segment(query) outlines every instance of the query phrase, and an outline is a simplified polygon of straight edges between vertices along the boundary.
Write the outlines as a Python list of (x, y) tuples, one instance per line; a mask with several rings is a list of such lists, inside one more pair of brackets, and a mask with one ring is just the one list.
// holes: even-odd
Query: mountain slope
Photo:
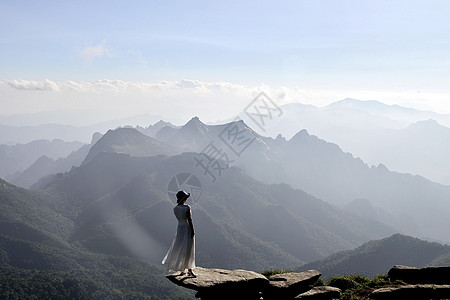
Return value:
[(415, 267), (422, 267), (439, 264), (440, 265), (450, 265), (449, 261), (445, 262), (442, 258), (450, 256), (450, 245), (443, 245), (436, 243), (427, 242), (413, 237), (396, 234), (394, 236), (379, 240), (371, 241), (353, 250), (340, 252), (332, 255), (324, 259), (301, 266), (298, 271), (313, 269), (317, 269), (321, 271), (325, 277), (330, 277), (334, 275), (357, 274), (362, 274), (368, 276), (387, 273), (392, 266), (400, 264)]
[(171, 208), (173, 204), (167, 197), (167, 186), (172, 177), (181, 172), (189, 172), (201, 179), (202, 189), (201, 198), (193, 207), (197, 235), (198, 261), (200, 265), (230, 268), (244, 267), (259, 270), (271, 267), (288, 267), (297, 261), (310, 261), (327, 255), (339, 249), (348, 249), (372, 238), (393, 234), (393, 229), (376, 222), (368, 221), (334, 207), (303, 192), (293, 189), (286, 185), (267, 185), (253, 179), (237, 168), (231, 168), (223, 172), (217, 183), (211, 182), (195, 164), (196, 154), (190, 153), (169, 157), (132, 157), (123, 154), (101, 153), (89, 162), (62, 176), (47, 188), (46, 192), (64, 195), (77, 200), (81, 209), (77, 214), (75, 229), (71, 236), (71, 241), (77, 241), (93, 251), (112, 251), (116, 254), (131, 255), (155, 261), (159, 261), (169, 245), (176, 225)]
[(58, 211), (66, 212), (66, 208), (62, 207), (66, 200), (42, 191), (32, 191), (17, 187), (0, 179), (0, 277), (2, 281), (0, 288), (0, 298), (73, 298), (126, 298), (137, 297), (141, 299), (152, 299), (151, 296), (161, 296), (168, 297), (163, 299), (185, 299), (192, 298), (192, 293), (187, 292), (169, 283), (164, 276), (165, 270), (160, 266), (154, 266), (135, 259), (89, 252), (78, 244), (67, 242), (74, 227), (74, 222), (69, 216)]

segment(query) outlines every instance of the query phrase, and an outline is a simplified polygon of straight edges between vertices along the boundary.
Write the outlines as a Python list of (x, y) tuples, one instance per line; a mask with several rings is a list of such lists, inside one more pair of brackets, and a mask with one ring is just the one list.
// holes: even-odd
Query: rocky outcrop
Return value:
[(389, 279), (393, 282), (399, 282), (399, 284), (374, 290), (370, 295), (370, 299), (450, 299), (450, 267), (435, 267), (419, 268), (397, 265), (390, 269), (388, 273)]
[(388, 275), (391, 281), (401, 280), (401, 281), (412, 284), (450, 284), (450, 267), (434, 267), (418, 268), (399, 265), (396, 265), (388, 271)]
[(273, 275), (269, 277), (269, 284), (264, 293), (264, 299), (290, 299), (306, 291), (310, 290), (310, 285), (315, 284), (321, 275), (321, 273), (315, 270), (309, 270), (304, 272), (298, 273), (293, 272)]
[(407, 285), (392, 287), (387, 287), (378, 289), (374, 291), (370, 294), (370, 299), (412, 299), (450, 299), (450, 285), (419, 284), (414, 285)]
[(259, 300), (261, 296), (261, 292), (268, 284), (269, 280), (264, 276), (255, 272), (243, 270), (235, 270), (209, 269), (197, 267), (195, 270), (196, 277), (192, 277), (186, 274), (182, 276), (176, 274), (165, 276), (172, 282), (183, 287), (197, 291), (196, 297), (203, 300), (216, 299), (255, 299)]
[(268, 280), (264, 275), (250, 271), (242, 270), (208, 269), (199, 267), (195, 269), (196, 277), (193, 277), (186, 274), (182, 276), (178, 274), (168, 275), (167, 278), (175, 284), (197, 291), (196, 297), (204, 300), (217, 299), (215, 300), (227, 299), (258, 300), (265, 299), (290, 300), (302, 296), (298, 299), (338, 299), (340, 295), (340, 290), (336, 288), (332, 288), (324, 287), (320, 289), (311, 289), (313, 284), (315, 284), (321, 275), (317, 270), (311, 270), (300, 273), (286, 273), (270, 276)]
[(328, 286), (317, 286), (319, 287), (315, 287), (308, 291), (297, 296), (295, 299), (312, 300), (324, 300), (339, 299), (341, 294), (341, 290), (339, 288)]

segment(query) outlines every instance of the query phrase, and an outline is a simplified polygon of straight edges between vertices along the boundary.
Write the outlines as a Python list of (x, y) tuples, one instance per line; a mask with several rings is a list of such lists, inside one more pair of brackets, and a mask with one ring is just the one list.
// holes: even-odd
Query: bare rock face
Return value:
[(198, 267), (193, 270), (198, 277), (192, 277), (186, 274), (182, 276), (175, 274), (166, 276), (170, 281), (180, 286), (198, 291), (196, 297), (203, 300), (216, 299), (260, 299), (262, 290), (268, 286), (269, 280), (264, 276), (255, 272), (243, 270), (208, 269)]
[(415, 285), (408, 285), (382, 288), (374, 290), (370, 295), (371, 299), (431, 299), (450, 299), (450, 285), (421, 284), (417, 284)]
[(267, 288), (264, 292), (264, 299), (291, 299), (300, 294), (309, 290), (311, 285), (317, 281), (321, 275), (321, 273), (315, 270), (309, 270), (304, 272), (298, 273), (293, 272), (273, 275), (269, 277), (269, 284)]
[(396, 265), (388, 271), (388, 275), (391, 281), (400, 280), (412, 284), (426, 284), (430, 283), (437, 284), (450, 284), (450, 267), (437, 267), (417, 268), (404, 266), (400, 265)]
[(326, 300), (339, 299), (341, 295), (341, 291), (339, 288), (328, 286), (317, 286), (319, 287), (315, 287), (310, 290), (295, 297), (295, 299), (301, 299), (306, 300), (304, 299), (313, 300)]

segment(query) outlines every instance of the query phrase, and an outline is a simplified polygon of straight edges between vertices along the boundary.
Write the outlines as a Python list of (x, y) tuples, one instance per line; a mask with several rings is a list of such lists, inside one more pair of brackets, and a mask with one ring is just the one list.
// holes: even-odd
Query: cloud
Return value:
[(11, 87), (12, 87), (16, 89), (23, 90), (39, 90), (43, 91), (47, 90), (52, 91), (59, 91), (59, 86), (56, 82), (46, 79), (42, 81), (34, 81), (18, 79), (16, 80), (5, 80), (3, 81)]
[[(0, 92), (7, 100), (3, 103), (2, 114), (9, 114), (47, 110), (77, 110), (81, 109), (101, 111), (109, 120), (115, 116), (125, 117), (138, 114), (148, 113), (166, 116), (168, 121), (179, 124), (188, 120), (193, 116), (199, 116), (202, 121), (211, 122), (228, 119), (239, 114), (263, 90), (278, 106), (295, 102), (310, 104), (321, 107), (342, 99), (349, 98), (364, 100), (376, 100), (389, 104), (402, 104), (407, 103), (411, 107), (426, 106), (438, 112), (450, 112), (449, 95), (444, 93), (435, 93), (428, 91), (415, 91), (325, 90), (314, 90), (297, 87), (275, 87), (264, 84), (254, 85), (244, 85), (228, 82), (191, 80), (143, 82), (105, 79), (94, 81), (31, 81), (19, 79), (0, 81)], [(22, 90), (37, 91), (23, 94)], [(38, 91), (51, 91), (51, 93), (43, 93)]]
[(111, 57), (111, 52), (107, 46), (105, 41), (102, 41), (102, 42), (95, 46), (88, 47), (84, 49), (79, 52), (79, 55), (85, 63), (89, 63), (93, 61), (95, 58), (104, 56)]

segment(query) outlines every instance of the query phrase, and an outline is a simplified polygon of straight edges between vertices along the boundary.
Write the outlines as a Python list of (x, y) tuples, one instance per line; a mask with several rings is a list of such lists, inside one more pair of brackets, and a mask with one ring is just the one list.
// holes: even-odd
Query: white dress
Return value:
[(195, 239), (192, 235), (192, 231), (188, 224), (187, 213), (191, 211), (189, 205), (184, 204), (182, 205), (177, 205), (174, 209), (174, 213), (178, 221), (177, 231), (174, 239), (170, 248), (162, 261), (162, 264), (167, 264), (168, 270), (178, 271), (182, 271), (186, 269), (190, 269), (195, 267)]

